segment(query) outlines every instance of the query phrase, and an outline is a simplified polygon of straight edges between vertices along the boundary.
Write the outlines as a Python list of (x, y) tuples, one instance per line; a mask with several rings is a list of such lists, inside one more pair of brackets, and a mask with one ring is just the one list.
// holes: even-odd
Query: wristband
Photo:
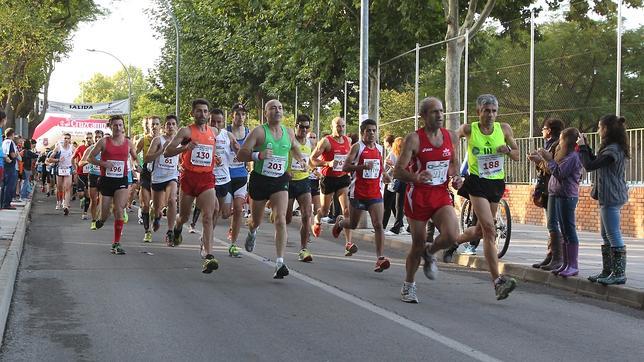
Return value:
[(260, 156), (260, 152), (253, 152), (252, 155), (252, 159), (253, 161), (257, 161), (261, 160)]

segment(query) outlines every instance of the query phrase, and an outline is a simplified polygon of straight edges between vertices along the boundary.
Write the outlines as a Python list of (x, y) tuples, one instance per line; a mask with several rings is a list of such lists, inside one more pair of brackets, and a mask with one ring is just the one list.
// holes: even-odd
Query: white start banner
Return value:
[(129, 99), (125, 99), (123, 100), (118, 100), (107, 103), (88, 103), (84, 104), (49, 101), (48, 104), (47, 113), (53, 113), (69, 115), (71, 119), (88, 119), (93, 115), (120, 115), (128, 113)]

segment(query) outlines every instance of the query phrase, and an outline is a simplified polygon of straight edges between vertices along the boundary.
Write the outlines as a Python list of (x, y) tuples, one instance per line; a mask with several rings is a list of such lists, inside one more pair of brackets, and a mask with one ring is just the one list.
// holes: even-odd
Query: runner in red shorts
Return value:
[(373, 119), (366, 119), (360, 124), (361, 140), (352, 146), (342, 169), (344, 171), (353, 173), (349, 189), (350, 209), (349, 217), (338, 216), (332, 231), (334, 238), (338, 237), (342, 229), (355, 229), (360, 219), (362, 211), (368, 211), (375, 233), (376, 251), (377, 257), (374, 272), (382, 272), (390, 267), (390, 262), (384, 255), (384, 231), (382, 222), (384, 214), (382, 172), (384, 163), (382, 146), (376, 144), (377, 124)]
[[(424, 261), (423, 271), (427, 278), (435, 279), (438, 270), (434, 253), (451, 246), (455, 243), (459, 234), (457, 219), (448, 189), (449, 178), (452, 178), (452, 186), (459, 189), (463, 182), (459, 175), (460, 164), (455, 145), (459, 141), (455, 133), (442, 127), (444, 119), (442, 102), (438, 98), (430, 97), (420, 101), (420, 116), (424, 121), (424, 127), (406, 136), (400, 156), (394, 168), (394, 177), (408, 184), (406, 193), (404, 211), (411, 227), (412, 245), (406, 260), (406, 277), (401, 290), (402, 301), (412, 303), (418, 303), (414, 278), (422, 257)], [(439, 230), (440, 234), (431, 245), (426, 246), (426, 224), (430, 218)]]
[(194, 124), (181, 128), (171, 142), (167, 143), (163, 153), (163, 157), (170, 157), (181, 154), (180, 160), (182, 167), (180, 178), (180, 194), (179, 198), (180, 210), (174, 229), (174, 244), (179, 245), (182, 241), (181, 233), (183, 224), (188, 221), (192, 208), (193, 203), (196, 198), (196, 206), (201, 210), (203, 227), (202, 244), (203, 255), (205, 259), (202, 266), (202, 273), (211, 273), (218, 268), (219, 264), (212, 254), (213, 230), (213, 214), (218, 211), (215, 193), (215, 180), (213, 174), (215, 163), (215, 139), (218, 134), (218, 129), (208, 126), (209, 118), (209, 102), (204, 99), (197, 99), (193, 101), (191, 114), (194, 119)]

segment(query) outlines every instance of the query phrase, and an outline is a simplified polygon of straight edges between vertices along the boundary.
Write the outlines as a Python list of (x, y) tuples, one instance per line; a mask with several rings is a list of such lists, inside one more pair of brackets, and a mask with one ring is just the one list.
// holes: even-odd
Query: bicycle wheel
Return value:
[(499, 259), (503, 257), (507, 251), (510, 243), (511, 233), (512, 227), (512, 223), (509, 205), (505, 199), (501, 199), (497, 210), (496, 221), (496, 231), (497, 235), (496, 240), (496, 244), (498, 253), (497, 255)]
[(465, 229), (466, 229), (471, 226), (472, 226), (472, 208), (470, 200), (466, 199), (463, 203), (461, 209), (460, 219), (459, 222), (460, 232), (463, 233)]

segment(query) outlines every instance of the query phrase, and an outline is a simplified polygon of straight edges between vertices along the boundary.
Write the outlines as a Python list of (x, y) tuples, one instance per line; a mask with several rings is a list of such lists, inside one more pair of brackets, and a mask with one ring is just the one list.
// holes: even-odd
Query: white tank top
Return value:
[[(164, 157), (162, 153), (153, 163), (153, 169), (151, 173), (151, 182), (154, 184), (162, 183), (168, 181), (178, 178), (179, 174), (178, 168), (179, 158), (179, 154), (171, 157)], [(165, 136), (160, 136), (160, 144), (162, 148), (166, 142)]]
[(73, 148), (71, 145), (66, 149), (61, 144), (60, 150), (59, 165), (58, 163), (59, 168), (68, 168), (72, 167), (72, 162)]
[(231, 181), (230, 172), (229, 168), (231, 159), (231, 145), (230, 140), (227, 129), (222, 129), (216, 138), (216, 148), (215, 153), (221, 161), (221, 164), (217, 165), (213, 170), (213, 174), (215, 175), (215, 179), (216, 185), (222, 185), (227, 183)]

